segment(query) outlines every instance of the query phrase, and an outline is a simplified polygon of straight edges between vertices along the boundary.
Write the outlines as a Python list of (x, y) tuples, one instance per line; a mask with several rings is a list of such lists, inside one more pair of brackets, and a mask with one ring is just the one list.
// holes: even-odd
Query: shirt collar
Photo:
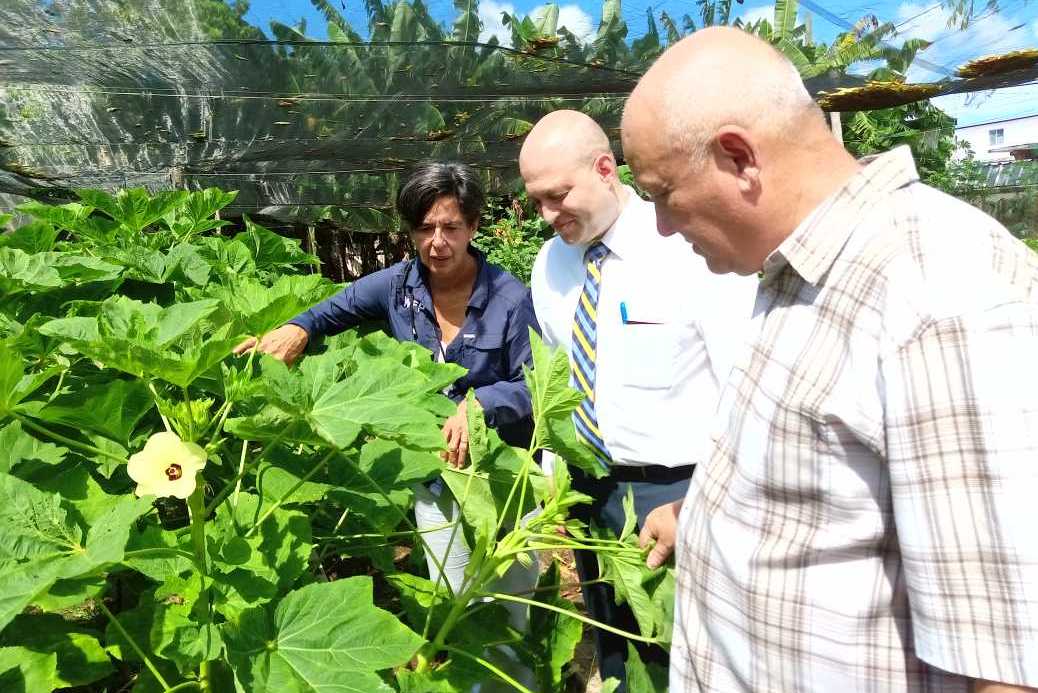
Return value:
[[(622, 230), (637, 223), (634, 221), (644, 214), (644, 207), (647, 203), (638, 196), (634, 189), (629, 186), (623, 185), (628, 195), (627, 201), (617, 218), (605, 233), (598, 240), (604, 243), (611, 253), (621, 259), (632, 254), (637, 250), (638, 238), (633, 234)], [(581, 246), (582, 257), (588, 246)]]
[[(473, 256), (477, 263), (477, 273), (473, 289), (468, 302), (468, 307), (484, 310), (490, 297), (490, 278), (489, 265), (483, 252), (471, 244), (467, 248), (469, 254)], [(428, 289), (427, 280), (427, 270), (418, 257), (414, 259), (404, 279), (405, 286), (418, 291), (419, 296), (431, 296)]]
[(873, 207), (890, 193), (919, 180), (910, 150), (907, 146), (900, 146), (886, 153), (863, 158), (859, 161), (865, 166), (840, 188), (811, 212), (765, 261), (763, 269), (765, 282), (778, 275), (783, 267), (788, 265), (808, 283), (816, 286), (829, 270), (867, 210)]

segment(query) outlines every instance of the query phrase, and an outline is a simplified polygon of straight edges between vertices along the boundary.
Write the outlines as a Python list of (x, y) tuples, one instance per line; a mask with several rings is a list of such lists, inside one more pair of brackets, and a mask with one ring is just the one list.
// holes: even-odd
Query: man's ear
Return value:
[(602, 153), (597, 156), (593, 163), (593, 168), (596, 174), (605, 179), (613, 177), (616, 173), (617, 167), (616, 162), (612, 154), (608, 153)]
[(721, 158), (725, 169), (738, 177), (740, 191), (744, 193), (753, 193), (758, 189), (760, 181), (760, 165), (759, 152), (748, 132), (744, 129), (737, 126), (725, 126), (719, 130), (714, 140), (717, 155)]

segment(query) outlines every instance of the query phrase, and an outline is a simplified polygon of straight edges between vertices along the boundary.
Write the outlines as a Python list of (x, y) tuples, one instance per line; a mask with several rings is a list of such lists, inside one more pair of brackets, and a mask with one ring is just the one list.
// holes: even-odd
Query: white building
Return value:
[(969, 144), (976, 160), (983, 162), (996, 162), (1038, 158), (1038, 114), (1025, 116), (965, 126), (956, 128), (955, 134), (958, 140)]

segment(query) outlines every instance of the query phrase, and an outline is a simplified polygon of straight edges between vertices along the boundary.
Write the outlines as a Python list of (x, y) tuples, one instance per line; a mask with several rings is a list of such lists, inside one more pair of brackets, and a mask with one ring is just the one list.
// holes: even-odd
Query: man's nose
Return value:
[(545, 221), (551, 226), (559, 215), (558, 210), (552, 207), (542, 206), (540, 212), (540, 214)]

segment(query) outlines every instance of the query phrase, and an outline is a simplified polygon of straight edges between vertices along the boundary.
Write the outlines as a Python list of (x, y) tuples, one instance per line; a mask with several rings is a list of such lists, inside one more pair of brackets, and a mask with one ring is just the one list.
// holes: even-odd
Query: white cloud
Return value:
[(1033, 31), (1034, 33), (1036, 38), (1038, 38), (1038, 20), (1035, 20), (1035, 21), (1033, 25)]
[[(498, 2), (494, 0), (482, 0), (479, 5), (478, 15), (482, 24), (482, 30), (478, 41), (485, 42), (496, 35), (501, 45), (511, 46), (511, 30), (502, 23), (502, 14), (506, 12), (516, 16), (515, 6), (509, 2)], [(593, 40), (596, 28), (594, 19), (576, 3), (559, 6), (558, 27), (567, 29), (583, 43)], [(535, 21), (544, 14), (548, 5), (542, 5), (533, 9), (528, 15)]]
[[(567, 28), (580, 42), (586, 42), (593, 40), (595, 32), (594, 19), (577, 4), (561, 5), (559, 12), (558, 26)], [(542, 7), (534, 13), (543, 12)]]
[(513, 3), (503, 2), (497, 2), (493, 0), (483, 0), (479, 3), (478, 16), (482, 25), (482, 30), (479, 37), (479, 42), (487, 42), (491, 37), (496, 35), (500, 45), (511, 46), (511, 31), (509, 27), (505, 27), (502, 21), (502, 14), (506, 12), (512, 15), (516, 14)]
[[(1033, 46), (1034, 41), (1026, 25), (1020, 26), (1020, 22), (999, 13), (987, 14), (976, 20), (964, 30), (948, 26), (949, 12), (945, 7), (931, 7), (921, 3), (904, 3), (899, 7), (895, 23), (905, 22), (893, 43), (913, 38), (919, 38), (932, 41), (933, 45), (919, 53), (918, 57), (931, 64), (948, 68), (949, 71), (972, 59)], [(932, 81), (948, 75), (923, 66), (917, 61), (909, 71), (908, 81)]]
[(748, 25), (765, 18), (771, 24), (774, 20), (775, 6), (772, 4), (748, 9), (739, 16), (743, 23)]

